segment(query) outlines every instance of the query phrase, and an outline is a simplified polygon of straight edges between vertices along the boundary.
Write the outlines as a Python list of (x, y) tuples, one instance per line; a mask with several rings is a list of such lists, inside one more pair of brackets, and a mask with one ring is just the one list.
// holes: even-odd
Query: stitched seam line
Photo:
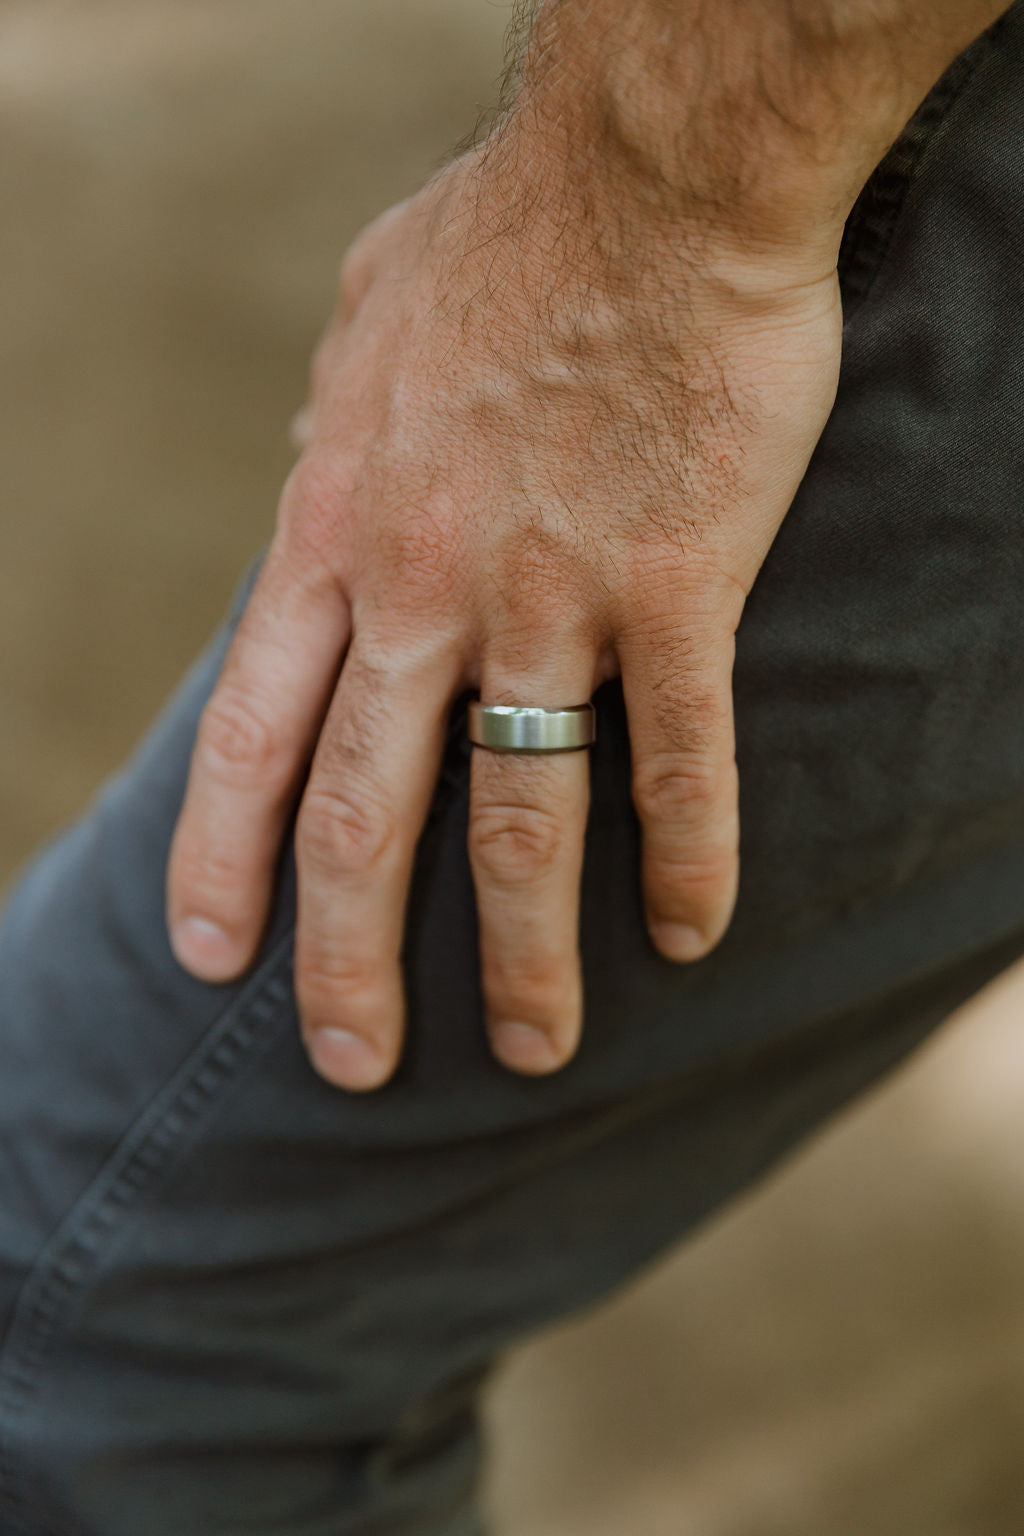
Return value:
[(905, 203), (924, 154), (934, 134), (993, 47), (996, 36), (1002, 29), (1005, 16), (959, 56), (933, 88), (863, 188), (848, 219), (839, 255), (838, 272), (847, 318), (867, 297), (891, 251)]
[(142, 1112), (104, 1166), (41, 1251), (19, 1297), (0, 1361), (0, 1508), (8, 1517), (25, 1519), (32, 1514), (32, 1501), (21, 1470), (16, 1467), (11, 1430), (30, 1403), (44, 1360), (69, 1303), (95, 1273), (105, 1241), (116, 1231), (183, 1141), (256, 1048), (267, 1048), (275, 1033), (264, 1026), (286, 1023), (291, 987), (285, 966), (293, 942), (290, 934), (275, 949), (253, 981), (211, 1025), (188, 1058)]

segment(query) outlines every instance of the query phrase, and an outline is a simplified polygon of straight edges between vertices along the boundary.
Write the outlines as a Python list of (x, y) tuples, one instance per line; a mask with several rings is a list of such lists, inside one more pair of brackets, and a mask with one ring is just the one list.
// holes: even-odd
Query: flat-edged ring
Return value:
[(549, 709), (529, 706), (485, 705), (475, 699), (468, 706), (467, 728), (470, 741), (493, 751), (540, 754), (578, 750), (592, 744), (596, 737), (596, 710), (591, 702), (558, 709)]

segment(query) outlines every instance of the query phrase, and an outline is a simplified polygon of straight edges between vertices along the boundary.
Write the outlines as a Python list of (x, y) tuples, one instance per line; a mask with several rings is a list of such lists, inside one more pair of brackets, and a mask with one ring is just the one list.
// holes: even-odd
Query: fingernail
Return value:
[(219, 925), (203, 917), (191, 916), (182, 919), (175, 924), (171, 932), (171, 945), (176, 958), (183, 967), (200, 979), (213, 982), (225, 981), (237, 975), (239, 962), (238, 945)]
[(317, 1072), (335, 1085), (357, 1091), (378, 1088), (390, 1075), (389, 1063), (383, 1060), (366, 1039), (347, 1030), (334, 1027), (324, 1027), (311, 1032), (309, 1043), (310, 1056)]
[(677, 962), (690, 962), (698, 960), (705, 956), (710, 948), (704, 935), (694, 927), (669, 923), (651, 923), (650, 930), (652, 939), (658, 949), (665, 957)]
[(504, 1021), (491, 1026), (491, 1037), (494, 1050), (504, 1064), (514, 1070), (531, 1074), (544, 1074), (555, 1070), (563, 1064), (553, 1045), (548, 1033), (534, 1025), (518, 1022)]

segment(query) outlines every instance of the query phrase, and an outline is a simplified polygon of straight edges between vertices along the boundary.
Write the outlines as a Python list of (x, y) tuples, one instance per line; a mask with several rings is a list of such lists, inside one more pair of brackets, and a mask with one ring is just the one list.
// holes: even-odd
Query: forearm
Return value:
[(935, 80), (958, 53), (1007, 8), (1004, 0), (657, 0), (548, 0), (537, 12), (522, 66), (522, 84), (510, 117), (522, 157), (544, 166), (547, 178), (574, 182), (579, 198), (607, 195), (619, 210), (632, 206), (644, 219), (765, 258), (806, 250), (814, 260), (836, 250), (846, 216), (862, 184)]

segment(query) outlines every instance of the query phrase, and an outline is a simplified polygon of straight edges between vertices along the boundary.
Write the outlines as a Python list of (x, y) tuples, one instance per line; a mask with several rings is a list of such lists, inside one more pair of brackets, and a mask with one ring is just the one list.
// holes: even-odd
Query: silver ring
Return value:
[(596, 737), (596, 711), (592, 703), (587, 703), (560, 709), (499, 705), (487, 706), (476, 700), (469, 703), (467, 722), (469, 741), (494, 751), (525, 753), (553, 753), (577, 750), (593, 743)]

